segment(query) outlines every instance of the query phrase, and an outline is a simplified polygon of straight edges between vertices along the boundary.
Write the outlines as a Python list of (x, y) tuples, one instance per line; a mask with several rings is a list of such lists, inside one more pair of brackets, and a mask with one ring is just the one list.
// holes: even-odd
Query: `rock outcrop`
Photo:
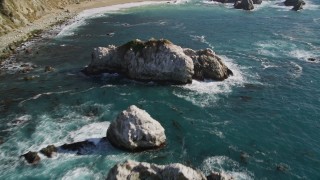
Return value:
[[(194, 51), (195, 56), (193, 57), (187, 54), (182, 47), (173, 44), (167, 40), (162, 39), (160, 40), (150, 40), (145, 42), (138, 40), (134, 40), (118, 47), (112, 46), (95, 48), (92, 54), (92, 61), (82, 72), (88, 75), (95, 75), (103, 73), (119, 73), (136, 80), (146, 81), (169, 82), (175, 84), (184, 84), (192, 82), (192, 77), (198, 77), (198, 75), (194, 76), (196, 68), (196, 74), (200, 73), (202, 77), (196, 79), (203, 79), (205, 78), (217, 80), (225, 80), (230, 74), (227, 73), (228, 69), (223, 63), (220, 58), (214, 55), (213, 51), (206, 50)], [(198, 70), (204, 66), (205, 70)]]
[(193, 79), (201, 80), (208, 79), (218, 80), (220, 81), (226, 79), (231, 75), (233, 75), (232, 71), (222, 62), (221, 58), (218, 57), (211, 49), (207, 49), (195, 51), (187, 48), (183, 50), (185, 54), (192, 58), (194, 65), (194, 72)]
[(253, 1), (251, 0), (237, 0), (236, 2), (235, 0), (234, 7), (234, 8), (239, 9), (250, 10), (254, 9)]
[(302, 0), (287, 0), (284, 2), (285, 6), (293, 6), (292, 10), (298, 11), (299, 10), (303, 9), (303, 7), (306, 3)]
[(224, 173), (221, 173), (214, 172), (210, 173), (207, 177), (206, 176), (207, 180), (233, 180), (235, 179), (231, 176)]
[[(235, 3), (239, 0), (212, 0), (210, 1), (214, 1), (222, 3)], [(261, 4), (262, 2), (262, 0), (252, 0), (253, 4)]]
[(183, 52), (182, 48), (173, 44), (167, 40), (150, 40), (146, 42), (138, 40), (134, 40), (118, 47), (112, 46), (95, 48), (92, 56), (92, 60), (88, 67), (83, 71), (87, 74), (97, 74), (105, 72), (109, 72), (114, 73), (114, 72), (123, 74), (132, 79), (144, 81), (159, 81), (170, 82), (178, 84), (182, 84), (191, 83), (193, 71), (193, 63), (190, 57), (186, 56)]
[(41, 149), (40, 152), (41, 153), (50, 158), (56, 153), (57, 153), (58, 149), (53, 145), (49, 145), (46, 147)]
[(36, 164), (40, 161), (40, 157), (39, 157), (37, 152), (35, 152), (29, 151), (29, 152), (23, 155), (22, 155), (29, 164)]
[(129, 160), (128, 161), (116, 165), (110, 170), (108, 175), (107, 180), (111, 180), (134, 179), (156, 179), (160, 180), (161, 179), (184, 180), (205, 180), (206, 178), (202, 173), (191, 168), (178, 163), (175, 164), (163, 165), (150, 164), (145, 162), (137, 162)]
[(145, 111), (140, 109), (133, 105), (126, 110), (122, 112), (117, 116), (116, 120), (112, 121), (107, 131), (107, 138), (110, 142), (112, 144), (117, 147), (127, 150), (132, 151), (139, 151), (158, 148), (164, 146), (166, 141), (165, 131), (161, 124), (155, 120)]

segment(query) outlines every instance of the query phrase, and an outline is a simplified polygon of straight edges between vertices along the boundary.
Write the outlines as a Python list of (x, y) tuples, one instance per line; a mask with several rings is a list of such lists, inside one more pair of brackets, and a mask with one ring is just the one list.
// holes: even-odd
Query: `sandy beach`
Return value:
[[(11, 44), (22, 40), (23, 41), (27, 40), (28, 34), (36, 30), (46, 30), (51, 29), (53, 25), (71, 18), (76, 16), (81, 12), (85, 10), (96, 8), (105, 7), (109, 6), (122, 4), (131, 3), (146, 2), (139, 0), (88, 0), (79, 4), (72, 4), (60, 9), (55, 9), (49, 12), (41, 18), (27, 25), (28, 26), (21, 27), (0, 37), (0, 52), (2, 52), (7, 46)], [(162, 0), (147, 0), (150, 1), (164, 1)]]

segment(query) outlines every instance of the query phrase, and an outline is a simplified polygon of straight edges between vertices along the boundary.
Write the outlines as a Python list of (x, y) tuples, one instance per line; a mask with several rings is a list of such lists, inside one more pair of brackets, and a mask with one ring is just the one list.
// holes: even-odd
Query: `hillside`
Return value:
[(25, 26), (34, 21), (38, 19), (47, 13), (54, 9), (63, 9), (67, 5), (81, 1), (85, 1), (83, 0), (28, 0), (0, 0), (0, 35), (5, 34), (19, 27)]

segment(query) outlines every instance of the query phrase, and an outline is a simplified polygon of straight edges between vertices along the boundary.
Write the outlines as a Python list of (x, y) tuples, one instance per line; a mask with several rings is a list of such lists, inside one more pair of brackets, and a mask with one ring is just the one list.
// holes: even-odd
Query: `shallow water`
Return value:
[[(31, 81), (23, 81), (24, 74), (0, 76), (0, 135), (4, 141), (0, 146), (0, 179), (104, 179), (112, 166), (127, 159), (131, 159), (162, 164), (180, 162), (208, 173), (213, 170), (226, 172), (240, 179), (320, 179), (320, 153), (320, 98), (319, 61), (311, 62), (307, 60), (310, 56), (320, 58), (320, 23), (320, 1), (309, 1), (303, 11), (295, 12), (281, 5), (279, 1), (267, 1), (251, 12), (236, 10), (227, 5), (194, 1), (184, 4), (171, 5), (167, 4), (133, 8), (85, 20), (79, 27), (44, 42), (37, 49), (38, 54), (22, 55), (17, 58), (24, 62), (32, 62), (40, 67), (30, 74), (38, 77)], [(78, 72), (90, 61), (90, 53), (94, 47), (112, 44), (119, 45), (136, 38), (146, 40), (152, 37), (169, 39), (176, 44), (194, 49), (211, 48), (220, 55), (235, 75), (223, 82), (194, 82), (190, 85), (178, 86), (163, 86), (152, 83), (140, 83), (116, 75), (106, 74), (100, 77), (87, 78)], [(144, 109), (162, 124), (166, 131), (168, 145), (162, 150), (137, 153), (124, 152), (106, 144), (84, 155), (77, 155), (71, 152), (58, 154), (56, 158), (50, 159), (41, 156), (41, 163), (35, 166), (26, 164), (19, 156), (30, 150), (38, 150), (50, 144), (61, 145), (61, 144), (104, 137), (109, 124), (119, 112), (133, 104)], [(42, 68), (47, 65), (53, 66), (57, 71), (50, 73), (45, 73)], [(276, 171), (276, 167), (282, 163), (286, 168), (285, 172)], [(244, 162), (240, 157), (242, 152), (248, 154), (249, 158)]]

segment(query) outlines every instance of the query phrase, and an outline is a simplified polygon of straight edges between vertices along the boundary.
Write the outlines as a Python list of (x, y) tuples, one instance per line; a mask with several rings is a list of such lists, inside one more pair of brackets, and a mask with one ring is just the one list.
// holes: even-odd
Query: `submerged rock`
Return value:
[(112, 121), (107, 131), (107, 137), (111, 144), (117, 147), (125, 149), (131, 151), (139, 151), (158, 148), (164, 146), (166, 141), (165, 131), (159, 122), (154, 119), (145, 111), (133, 105), (126, 109), (128, 110), (123, 111), (117, 116), (116, 120)]
[(254, 9), (254, 5), (252, 4), (254, 4), (252, 0), (237, 0), (236, 2), (235, 0), (234, 7), (234, 8), (239, 9), (250, 10)]
[(4, 143), (4, 141), (2, 137), (0, 137), (0, 145)]
[(174, 164), (164, 165), (151, 164), (144, 162), (137, 162), (129, 160), (128, 161), (115, 165), (110, 171), (108, 175), (107, 180), (111, 180), (134, 179), (156, 179), (160, 180), (161, 179), (184, 180), (205, 180), (206, 178), (202, 173), (191, 168), (178, 163)]
[(45, 72), (53, 72), (55, 69), (53, 67), (49, 66), (45, 66), (44, 71)]
[(276, 170), (281, 172), (285, 172), (289, 170), (289, 166), (287, 164), (281, 163), (276, 165)]
[(40, 161), (40, 157), (39, 157), (37, 152), (35, 152), (29, 151), (29, 152), (23, 155), (22, 155), (29, 164), (36, 164)]
[[(191, 83), (195, 73), (194, 69), (205, 67), (204, 76), (208, 74), (219, 74), (212, 77), (210, 76), (203, 78), (208, 78), (216, 80), (222, 80), (227, 78), (227, 75), (217, 71), (226, 71), (226, 66), (222, 63), (221, 59), (212, 53), (208, 55), (200, 53), (209, 51), (207, 50), (201, 50), (196, 52), (195, 59), (185, 53), (184, 49), (179, 46), (175, 45), (169, 41), (161, 39), (162, 40), (150, 40), (145, 42), (138, 40), (134, 40), (118, 47), (112, 46), (95, 48), (92, 54), (92, 61), (86, 68), (81, 71), (88, 75), (95, 75), (103, 73), (118, 73), (123, 74), (129, 78), (144, 81), (152, 81), (169, 82), (175, 84), (182, 84)], [(196, 64), (193, 62), (199, 62)]]
[(59, 147), (63, 150), (72, 151), (76, 151), (78, 155), (79, 154), (83, 154), (86, 149), (91, 149), (96, 147), (96, 146), (93, 142), (86, 140), (85, 141), (77, 142), (69, 144), (65, 144)]
[(57, 153), (58, 149), (53, 145), (49, 145), (45, 148), (43, 148), (40, 150), (40, 154), (41, 153), (50, 158), (54, 155), (53, 154)]
[(211, 49), (207, 49), (195, 51), (191, 49), (184, 49), (185, 54), (192, 58), (194, 65), (194, 73), (193, 78), (199, 80), (209, 79), (222, 81), (222, 80), (226, 79), (231, 75), (233, 75), (232, 71), (222, 62), (221, 58), (218, 57)]

